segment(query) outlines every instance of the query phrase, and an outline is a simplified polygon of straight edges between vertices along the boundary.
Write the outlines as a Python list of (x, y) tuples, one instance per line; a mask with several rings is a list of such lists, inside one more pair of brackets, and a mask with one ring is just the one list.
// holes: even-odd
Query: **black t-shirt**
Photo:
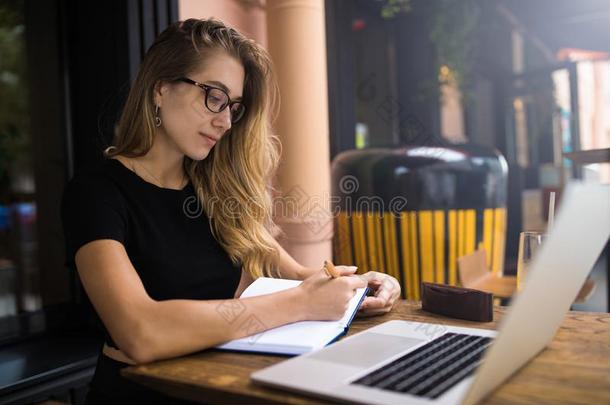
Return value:
[[(66, 246), (66, 265), (76, 272), (74, 257), (79, 248), (89, 242), (101, 239), (112, 239), (122, 243), (148, 294), (153, 300), (184, 299), (197, 299), (201, 300), (233, 298), (241, 276), (240, 266), (234, 265), (224, 250), (212, 235), (208, 218), (198, 201), (191, 183), (181, 190), (165, 189), (145, 181), (116, 159), (106, 159), (100, 167), (80, 173), (70, 181), (64, 193), (61, 210)], [(107, 343), (112, 346), (116, 346), (105, 330)]]

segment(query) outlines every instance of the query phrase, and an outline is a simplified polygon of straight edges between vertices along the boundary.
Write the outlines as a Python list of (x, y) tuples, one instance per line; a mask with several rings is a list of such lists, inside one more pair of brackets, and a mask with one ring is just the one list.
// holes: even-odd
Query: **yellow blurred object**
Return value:
[(486, 265), (497, 278), (503, 274), (504, 253), (506, 229), (506, 208), (486, 208), (480, 209), (439, 210), (405, 211), (398, 214), (387, 212), (382, 214), (369, 212), (341, 212), (337, 215), (335, 224), (334, 247), (335, 262), (358, 266), (358, 272), (362, 273), (373, 270), (388, 273), (400, 281), (405, 299), (420, 300), (420, 281), (427, 281), (452, 285), (458, 285), (458, 275), (457, 258), (475, 252), (477, 240), (480, 246), (492, 252), (486, 260)]

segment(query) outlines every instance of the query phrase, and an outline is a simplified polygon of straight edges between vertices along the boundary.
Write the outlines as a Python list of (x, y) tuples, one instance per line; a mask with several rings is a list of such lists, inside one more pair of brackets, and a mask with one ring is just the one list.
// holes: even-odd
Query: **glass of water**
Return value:
[(546, 234), (544, 232), (536, 231), (526, 231), (520, 233), (517, 267), (517, 289), (518, 291), (522, 290), (525, 284), (531, 262), (540, 248), (543, 242), (546, 238)]

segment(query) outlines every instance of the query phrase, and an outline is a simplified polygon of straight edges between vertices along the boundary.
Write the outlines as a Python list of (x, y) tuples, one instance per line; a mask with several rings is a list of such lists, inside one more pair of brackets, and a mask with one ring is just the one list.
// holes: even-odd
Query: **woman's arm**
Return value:
[(300, 320), (319, 320), (340, 319), (356, 289), (364, 286), (364, 281), (357, 277), (342, 277), (330, 281), (322, 271), (305, 281), (298, 287), (267, 295), (242, 299), (212, 300), (177, 300), (155, 301), (147, 293), (122, 244), (114, 240), (96, 240), (81, 247), (76, 254), (75, 259), (79, 275), (88, 296), (111, 336), (123, 353), (137, 363), (145, 363), (156, 360), (174, 357), (202, 350), (230, 340), (252, 335), (265, 330)]

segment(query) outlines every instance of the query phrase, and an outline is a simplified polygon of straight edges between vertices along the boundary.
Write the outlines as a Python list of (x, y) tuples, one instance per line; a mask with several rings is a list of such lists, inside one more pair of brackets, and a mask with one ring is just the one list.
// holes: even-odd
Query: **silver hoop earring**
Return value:
[(156, 105), (155, 112), (155, 125), (156, 127), (160, 127), (162, 123), (161, 119), (159, 116), (159, 107), (160, 106)]

